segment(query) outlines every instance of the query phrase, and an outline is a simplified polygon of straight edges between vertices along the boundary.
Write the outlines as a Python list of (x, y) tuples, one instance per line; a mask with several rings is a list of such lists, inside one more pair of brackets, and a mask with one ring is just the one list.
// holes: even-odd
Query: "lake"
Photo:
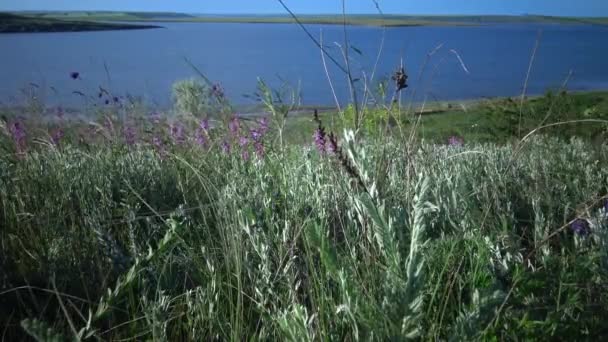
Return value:
[[(303, 103), (311, 105), (332, 105), (333, 99), (321, 59), (320, 51), (298, 26), (285, 24), (236, 24), (162, 23), (165, 29), (71, 33), (0, 34), (1, 63), (0, 68), (0, 101), (4, 104), (20, 104), (24, 100), (19, 90), (30, 83), (39, 85), (46, 104), (84, 105), (82, 97), (72, 93), (78, 91), (94, 97), (100, 85), (116, 94), (141, 96), (150, 104), (162, 108), (171, 104), (170, 92), (173, 81), (197, 75), (183, 59), (188, 58), (213, 81), (221, 83), (230, 99), (237, 104), (252, 103), (242, 95), (255, 93), (257, 76), (276, 87), (286, 82), (300, 89)], [(587, 25), (554, 25), (502, 24), (476, 27), (403, 27), (382, 29), (377, 27), (348, 27), (347, 32), (353, 48), (350, 52), (352, 70), (356, 79), (370, 78), (383, 37), (384, 41), (376, 73), (376, 80), (389, 77), (402, 60), (410, 77), (405, 100), (415, 89), (416, 100), (450, 100), (517, 95), (521, 93), (534, 47), (540, 32), (539, 46), (529, 79), (528, 93), (539, 94), (550, 88), (559, 88), (569, 76), (567, 88), (571, 90), (608, 89), (608, 27)], [(336, 43), (343, 44), (344, 35), (342, 26), (308, 25), (310, 32), (318, 38), (322, 30), (324, 43), (337, 60), (344, 61)], [(345, 76), (327, 59), (328, 67), (340, 101), (347, 102), (349, 94)], [(70, 72), (80, 72), (81, 80), (71, 80)], [(442, 47), (429, 58), (428, 54), (441, 43)]]

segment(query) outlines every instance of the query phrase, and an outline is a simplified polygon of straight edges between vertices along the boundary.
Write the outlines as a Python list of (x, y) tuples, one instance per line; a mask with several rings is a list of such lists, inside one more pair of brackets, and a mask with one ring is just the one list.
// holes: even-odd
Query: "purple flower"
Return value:
[(221, 145), (221, 148), (222, 152), (226, 153), (226, 154), (230, 153), (231, 149), (231, 147), (229, 143), (227, 141), (223, 141)]
[(175, 144), (182, 144), (186, 141), (185, 140), (184, 126), (179, 123), (174, 123), (171, 127), (171, 133), (172, 139)]
[(157, 136), (154, 136), (152, 139), (152, 144), (157, 148), (162, 148), (163, 144), (162, 140)]
[(156, 152), (162, 157), (164, 156), (166, 152), (163, 140), (159, 137), (158, 136), (154, 136), (152, 139), (152, 145), (153, 145)]
[(24, 126), (23, 125), (20, 121), (15, 121), (10, 125), (9, 129), (12, 136), (16, 141), (25, 139), (26, 135)]
[(460, 147), (464, 145), (464, 139), (460, 137), (456, 136), (451, 136), (448, 140), (448, 145), (451, 146), (455, 146)]
[(250, 156), (249, 151), (245, 150), (242, 153), (242, 158), (244, 161), (248, 161), (250, 158)]
[(590, 227), (588, 221), (585, 219), (576, 219), (575, 221), (571, 223), (570, 227), (574, 233), (578, 234), (580, 236), (584, 236), (589, 234), (590, 232)]
[(238, 117), (236, 117), (236, 116), (232, 118), (229, 123), (229, 130), (233, 136), (238, 136), (240, 125)]
[(250, 131), (252, 140), (256, 142), (261, 141), (262, 137), (263, 137), (261, 133), (258, 129), (253, 129)]
[(75, 80), (79, 79), (80, 77), (80, 73), (78, 72), (71, 72), (70, 75), (71, 78)]
[(255, 152), (258, 157), (258, 158), (262, 158), (264, 156), (265, 150), (264, 145), (260, 142), (255, 142), (254, 147)]
[(320, 153), (324, 153), (326, 148), (326, 135), (323, 127), (319, 126), (315, 131), (313, 136), (315, 145), (317, 149)]
[(239, 145), (242, 147), (246, 147), (249, 143), (249, 139), (247, 137), (243, 136), (239, 138)]
[(208, 133), (209, 129), (209, 121), (206, 117), (206, 119), (201, 120), (199, 125), (201, 129)]
[(59, 129), (54, 130), (52, 134), (51, 135), (51, 139), (52, 143), (56, 146), (59, 145), (60, 142), (64, 136), (64, 132), (61, 128), (57, 128)]
[(123, 130), (123, 134), (125, 142), (128, 146), (132, 146), (136, 144), (136, 133), (135, 129), (131, 126), (126, 126)]
[(268, 119), (266, 118), (262, 118), (262, 119), (258, 121), (258, 128), (250, 130), (252, 140), (256, 142), (258, 142), (262, 140), (267, 133), (268, 131)]
[(208, 143), (208, 139), (206, 131), (201, 128), (199, 128), (196, 130), (195, 137), (196, 143), (201, 146), (206, 147)]
[(264, 136), (267, 132), (269, 128), (269, 122), (268, 118), (264, 117), (258, 121), (260, 133)]
[(338, 144), (337, 139), (333, 132), (332, 131), (329, 135), (329, 142), (326, 146), (326, 149), (329, 154), (333, 155), (337, 153), (338, 151)]
[(24, 152), (26, 145), (26, 133), (25, 129), (23, 125), (20, 121), (14, 121), (9, 127), (9, 131), (14, 142), (18, 153)]

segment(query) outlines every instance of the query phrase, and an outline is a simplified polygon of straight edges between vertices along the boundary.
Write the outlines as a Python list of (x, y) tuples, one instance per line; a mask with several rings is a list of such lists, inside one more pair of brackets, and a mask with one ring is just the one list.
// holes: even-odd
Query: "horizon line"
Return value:
[[(141, 10), (54, 10), (37, 9), (35, 10), (0, 10), (0, 12), (24, 13), (31, 12), (35, 13), (40, 12), (56, 13), (85, 12), (112, 13), (148, 13), (171, 14), (195, 15), (204, 16), (263, 16), (267, 15), (274, 16), (283, 16), (292, 17), (287, 13), (280, 13), (276, 12), (266, 13), (205, 13), (190, 12)], [(346, 16), (358, 16), (356, 15), (384, 17), (385, 16), (401, 16), (424, 17), (460, 17), (493, 16), (516, 17), (526, 17), (524, 16), (539, 17), (570, 18), (606, 18), (608, 15), (590, 16), (569, 16), (531, 13), (511, 14), (492, 13), (474, 14), (452, 13), (454, 14), (429, 14), (419, 13), (415, 14), (407, 13), (386, 13), (382, 14), (376, 13), (351, 13)], [(303, 16), (342, 16), (342, 13), (304, 13), (300, 14), (296, 13), (296, 15)]]

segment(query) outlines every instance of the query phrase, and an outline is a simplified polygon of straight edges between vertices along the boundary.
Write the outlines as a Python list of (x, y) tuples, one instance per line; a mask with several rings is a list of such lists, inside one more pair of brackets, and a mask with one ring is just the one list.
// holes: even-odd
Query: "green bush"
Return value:
[(203, 116), (208, 113), (211, 105), (210, 92), (208, 87), (196, 79), (189, 79), (175, 82), (173, 86), (173, 97), (175, 105), (175, 109), (181, 114), (187, 114), (199, 117)]

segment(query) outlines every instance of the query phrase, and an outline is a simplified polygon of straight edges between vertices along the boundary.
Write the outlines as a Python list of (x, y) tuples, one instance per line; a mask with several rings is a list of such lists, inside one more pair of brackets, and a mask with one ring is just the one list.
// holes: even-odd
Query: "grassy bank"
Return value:
[[(404, 116), (382, 108), (366, 111), (358, 137), (342, 129), (352, 127), (350, 108), (342, 114), (325, 113), (319, 118), (301, 115), (290, 119), (288, 108), (271, 101), (272, 92), (260, 91), (273, 114), (268, 120), (232, 118), (230, 110), (218, 110), (214, 122), (190, 116), (133, 116), (134, 110), (112, 103), (89, 122), (66, 121), (58, 112), (55, 120), (39, 120), (34, 113), (24, 119), (6, 112), (0, 128), (0, 319), (4, 337), (14, 341), (28, 335), (41, 339), (164, 340), (239, 340), (250, 336), (262, 340), (395, 340), (407, 339), (460, 340), (583, 339), (606, 336), (608, 263), (608, 146), (606, 142), (607, 93), (553, 94), (524, 102), (523, 107), (507, 99), (474, 106), (466, 112), (447, 107), (442, 114)], [(573, 120), (596, 120), (546, 128), (526, 140), (520, 137), (539, 126)], [(198, 109), (199, 102), (184, 101), (183, 105)]]
[[(522, 104), (519, 98), (509, 98), (439, 102), (406, 106), (389, 114), (386, 109), (368, 108), (363, 109), (367, 134), (378, 135), (384, 134), (384, 123), (389, 122), (395, 135), (399, 130), (405, 135), (415, 134), (418, 138), (431, 143), (445, 143), (451, 136), (457, 136), (473, 143), (506, 143), (516, 141), (525, 134), (539, 127), (558, 122), (591, 119), (599, 119), (608, 120), (608, 91), (594, 91), (576, 93), (548, 92), (544, 95), (527, 98)], [(562, 138), (576, 136), (589, 140), (601, 141), (608, 138), (608, 127), (602, 124), (576, 123), (542, 128), (543, 133)], [(308, 110), (290, 118), (286, 127), (291, 142), (300, 143), (309, 139), (309, 132), (315, 129), (316, 123), (311, 119), (313, 110)], [(344, 127), (352, 124), (353, 107), (348, 107), (343, 116), (335, 110), (326, 109), (320, 112), (321, 119), (329, 125), (334, 122), (334, 130), (341, 132)]]
[(51, 18), (31, 17), (4, 13), (0, 13), (0, 33), (23, 33), (46, 32), (69, 32), (92, 31), (117, 30), (146, 29), (159, 28), (159, 26), (145, 25), (116, 24), (110, 23), (102, 23), (79, 20), (63, 20)]
[[(603, 25), (608, 24), (608, 18), (574, 17), (559, 17), (530, 15), (526, 16), (502, 16), (498, 15), (462, 16), (454, 15), (450, 16), (398, 15), (350, 15), (345, 19), (348, 25), (397, 27), (402, 26), (465, 26), (495, 24), (520, 24), (541, 23), (564, 24), (592, 24)], [(177, 13), (105, 12), (86, 11), (88, 12), (27, 12), (27, 14), (39, 18), (45, 18), (90, 21), (120, 21), (149, 22), (189, 22), (212, 23), (295, 23), (292, 17), (285, 15), (200, 15)], [(339, 15), (298, 15), (298, 19), (305, 24), (316, 24), (339, 25), (344, 24), (344, 18)]]

